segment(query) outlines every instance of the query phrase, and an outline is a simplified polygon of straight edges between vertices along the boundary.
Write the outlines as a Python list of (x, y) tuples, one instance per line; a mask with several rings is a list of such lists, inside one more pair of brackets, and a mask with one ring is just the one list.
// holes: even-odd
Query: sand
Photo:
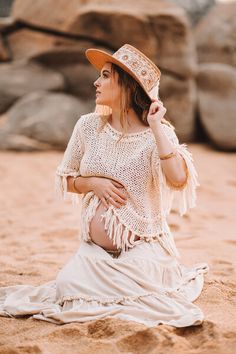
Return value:
[[(125, 353), (155, 354), (182, 353), (190, 354), (204, 353), (208, 354), (213, 353), (232, 354), (236, 352), (236, 280), (235, 276), (236, 264), (235, 208), (236, 192), (236, 154), (215, 151), (209, 146), (201, 144), (188, 144), (193, 154), (201, 185), (198, 189), (197, 207), (181, 218), (174, 211), (169, 218), (169, 224), (175, 236), (177, 246), (182, 256), (182, 263), (189, 265), (196, 262), (208, 262), (210, 270), (206, 277), (203, 292), (196, 302), (202, 309), (205, 314), (205, 321), (201, 326), (178, 329), (163, 325), (148, 330), (141, 324), (114, 319), (105, 319), (82, 324), (76, 323), (60, 326), (26, 317), (18, 319), (0, 317), (0, 353), (42, 353), (46, 354)], [(0, 286), (23, 284), (39, 285), (55, 278), (58, 272), (70, 258), (79, 245), (78, 236), (80, 223), (78, 210), (73, 208), (69, 201), (60, 203), (54, 199), (53, 190), (55, 169), (62, 156), (61, 152), (31, 153), (0, 152), (0, 183), (1, 187), (0, 202), (1, 207), (0, 234), (1, 245), (0, 252)]]

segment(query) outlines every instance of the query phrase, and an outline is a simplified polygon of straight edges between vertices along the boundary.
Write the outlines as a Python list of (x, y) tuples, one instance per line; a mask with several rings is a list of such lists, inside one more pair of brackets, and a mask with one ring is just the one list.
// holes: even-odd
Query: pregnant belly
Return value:
[[(111, 240), (109, 238), (105, 229), (105, 227), (104, 220), (101, 220), (101, 215), (105, 212), (105, 208), (103, 204), (101, 203), (100, 203), (96, 210), (96, 212), (90, 223), (90, 236), (93, 242), (100, 246), (101, 247), (107, 250), (117, 250), (117, 246), (113, 244)], [(135, 236), (135, 241), (139, 239), (141, 239), (137, 236)], [(131, 235), (129, 235), (128, 238), (129, 239)]]

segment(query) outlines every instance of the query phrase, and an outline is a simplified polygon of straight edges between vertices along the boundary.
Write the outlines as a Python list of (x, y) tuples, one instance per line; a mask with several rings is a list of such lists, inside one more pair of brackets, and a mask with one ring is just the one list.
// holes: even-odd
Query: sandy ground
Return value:
[[(207, 262), (210, 267), (202, 294), (196, 302), (205, 313), (205, 321), (201, 326), (178, 329), (168, 326), (160, 326), (147, 330), (144, 325), (114, 319), (104, 319), (83, 324), (77, 323), (60, 326), (26, 317), (18, 319), (0, 317), (0, 353), (42, 353), (46, 354), (125, 353), (155, 354), (182, 353), (190, 354), (203, 353), (209, 354), (214, 353), (231, 354), (235, 353), (236, 339), (236, 258), (235, 211), (236, 189), (236, 154), (213, 151), (208, 145), (188, 144), (193, 154), (201, 185), (198, 190), (198, 198), (197, 207), (181, 218), (174, 211), (168, 220), (175, 237), (177, 245), (182, 257), (182, 263), (189, 265), (196, 262)], [(1, 207), (0, 236), (1, 243), (0, 252), (0, 286), (23, 284), (38, 285), (54, 279), (57, 273), (70, 258), (78, 247), (79, 219), (78, 210), (73, 209), (69, 201), (62, 203), (55, 200), (53, 194), (55, 169), (62, 156), (60, 152), (28, 153), (0, 152), (0, 203)]]

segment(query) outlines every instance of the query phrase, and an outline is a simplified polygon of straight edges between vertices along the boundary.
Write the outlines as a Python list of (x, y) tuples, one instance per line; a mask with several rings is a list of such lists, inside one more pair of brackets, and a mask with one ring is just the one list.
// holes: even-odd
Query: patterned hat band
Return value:
[(125, 44), (120, 48), (112, 55), (103, 51), (93, 48), (86, 50), (86, 57), (90, 62), (96, 69), (101, 70), (105, 63), (109, 62), (113, 63), (117, 65), (132, 76), (141, 86), (147, 94), (151, 99), (158, 98), (160, 77), (161, 75), (160, 71), (156, 65), (152, 61), (136, 48), (128, 44)]

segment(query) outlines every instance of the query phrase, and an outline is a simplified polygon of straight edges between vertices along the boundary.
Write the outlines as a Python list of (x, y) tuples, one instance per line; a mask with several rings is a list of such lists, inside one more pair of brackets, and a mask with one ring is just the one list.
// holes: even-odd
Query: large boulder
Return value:
[[(66, 92), (70, 93), (82, 99), (88, 100), (90, 99), (95, 100), (95, 94), (94, 81), (98, 78), (98, 73), (93, 67), (87, 60), (85, 56), (85, 48), (82, 46), (78, 47), (77, 45), (76, 47), (51, 49), (52, 50), (33, 57), (33, 59), (39, 63), (56, 70), (62, 74), (66, 81)], [(99, 48), (99, 45), (94, 47)], [(91, 45), (87, 47), (92, 47)]]
[(61, 38), (51, 34), (38, 32), (27, 29), (22, 29), (12, 33), (8, 37), (8, 41), (14, 58), (19, 60), (25, 58), (29, 58), (38, 63), (62, 74), (66, 83), (65, 91), (83, 99), (94, 99), (93, 83), (97, 77), (97, 73), (88, 62), (85, 56), (86, 49), (93, 47), (106, 50), (104, 47), (97, 45), (90, 41), (77, 40), (75, 39)]
[(0, 150), (4, 150), (25, 151), (29, 152), (36, 151), (43, 151), (52, 149), (50, 144), (42, 143), (34, 139), (32, 139), (22, 135), (18, 135), (5, 132), (0, 130)]
[(7, 47), (5, 43), (4, 44), (4, 39), (1, 34), (0, 32), (0, 62), (2, 62), (10, 60), (11, 56)]
[(209, 138), (213, 143), (217, 147), (224, 150), (236, 150), (236, 126), (235, 122), (236, 112), (235, 96), (236, 88), (236, 69), (230, 66), (222, 64), (202, 64), (200, 67), (197, 79), (198, 91), (198, 101), (200, 117), (203, 127)]
[(192, 24), (194, 25), (209, 11), (211, 7), (215, 5), (216, 1), (217, 0), (196, 0), (192, 1), (180, 0), (168, 0), (182, 7), (186, 12), (191, 21)]
[(68, 141), (76, 122), (81, 115), (87, 113), (93, 109), (92, 105), (93, 104), (76, 99), (75, 97), (60, 93), (40, 92), (34, 92), (23, 97), (16, 102), (6, 113), (7, 120), (0, 130), (6, 134), (23, 135), (29, 138), (34, 139), (40, 142), (49, 144), (55, 148), (60, 148), (64, 149)]
[(176, 128), (176, 132), (181, 143), (182, 142), (189, 142), (195, 140), (195, 114), (194, 114), (196, 106), (196, 87), (194, 79), (184, 80), (167, 75), (163, 75), (160, 86), (160, 95), (163, 102), (167, 109), (167, 113), (166, 116)]
[(218, 4), (212, 8), (209, 12), (199, 23), (196, 27), (194, 32), (199, 60), (202, 63), (212, 62), (225, 63), (236, 67), (236, 48), (235, 44), (236, 38), (236, 2), (232, 3), (224, 3)]
[(31, 62), (23, 61), (18, 61), (12, 63), (0, 65), (0, 113), (5, 112), (13, 103), (16, 99), (26, 94), (36, 90), (59, 91), (64, 90), (65, 84), (63, 76), (59, 73), (35, 63)]
[(170, 2), (158, 0), (142, 0), (134, 4), (132, 0), (128, 0), (121, 6), (119, 0), (74, 0), (70, 1), (60, 0), (60, 6), (55, 6), (54, 0), (15, 0), (13, 8), (12, 15), (15, 21), (21, 22), (21, 26), (30, 25), (35, 26), (34, 31), (26, 28), (9, 33), (8, 40), (14, 57), (20, 58), (27, 57), (56, 70), (64, 76), (67, 84), (66, 91), (86, 100), (94, 100), (94, 90), (93, 83), (96, 78), (97, 72), (87, 62), (84, 53), (89, 46), (113, 52), (126, 43), (133, 45), (143, 52), (160, 67), (162, 74), (161, 87), (162, 97), (167, 106), (169, 116), (179, 131), (180, 138), (185, 141), (192, 141), (194, 134), (195, 117), (194, 112), (196, 96), (194, 83), (193, 79), (197, 71), (196, 54), (191, 32), (190, 24), (184, 10)]
[(135, 8), (132, 0), (127, 0), (121, 8), (119, 0), (90, 0), (86, 1), (78, 0), (74, 1), (60, 0), (60, 6), (55, 6), (54, 0), (25, 0), (22, 4), (22, 0), (15, 0), (12, 15), (16, 20), (36, 26), (43, 29), (52, 30), (69, 35), (77, 36), (79, 39), (88, 38), (99, 44), (111, 49), (116, 50), (125, 43), (130, 43), (142, 51), (164, 70), (167, 70), (183, 77), (188, 77), (196, 72), (196, 61), (194, 48), (189, 24), (183, 10), (173, 4), (164, 1), (156, 0), (144, 0), (135, 3)]
[(4, 33), (10, 31), (8, 30), (12, 30), (16, 25), (15, 20), (11, 17), (0, 17), (0, 32)]
[[(81, 40), (74, 38), (69, 38), (61, 36), (58, 36), (54, 34), (37, 31), (26, 28), (22, 28), (12, 32), (8, 35), (7, 39), (13, 56), (15, 60), (26, 58), (30, 59), (43, 55), (45, 58), (48, 54), (50, 56), (54, 54), (53, 60), (56, 63), (63, 60), (60, 54), (62, 50), (75, 51), (72, 55), (74, 61), (77, 52), (77, 59), (81, 59), (81, 54), (88, 48), (93, 46), (95, 44), (91, 41)], [(57, 57), (58, 53), (61, 57)], [(67, 62), (69, 59), (67, 57)]]
[(0, 17), (8, 16), (11, 10), (12, 5), (13, 1), (14, 0), (1, 0), (0, 11)]
[(197, 71), (197, 64), (195, 48), (188, 21), (180, 9), (173, 11), (160, 11), (148, 16), (156, 39), (156, 51), (155, 56), (148, 55), (160, 68), (161, 70), (178, 77), (185, 78), (194, 77)]

